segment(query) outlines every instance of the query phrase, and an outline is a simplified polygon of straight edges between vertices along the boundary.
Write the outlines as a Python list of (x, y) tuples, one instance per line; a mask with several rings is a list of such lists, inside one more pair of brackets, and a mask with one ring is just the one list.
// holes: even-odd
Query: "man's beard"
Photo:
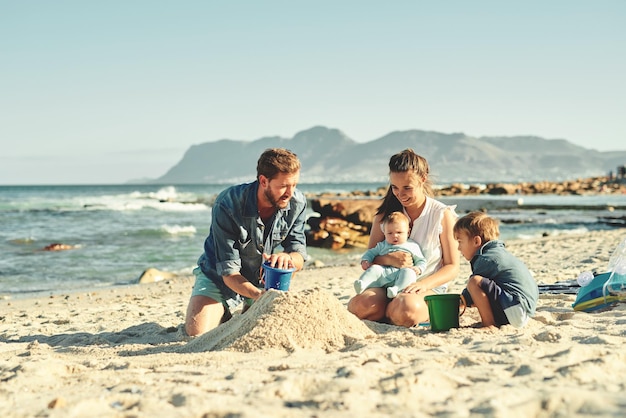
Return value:
[(282, 209), (286, 207), (287, 207), (289, 201), (288, 200), (284, 202), (284, 206), (280, 206), (282, 202), (272, 196), (271, 192), (272, 191), (268, 189), (264, 189), (264, 194), (267, 200), (272, 206), (275, 210)]

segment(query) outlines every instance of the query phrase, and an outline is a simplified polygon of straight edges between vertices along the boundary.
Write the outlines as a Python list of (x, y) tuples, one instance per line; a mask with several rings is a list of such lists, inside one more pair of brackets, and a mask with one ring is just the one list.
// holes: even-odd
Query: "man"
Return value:
[[(198, 266), (194, 271), (196, 279), (187, 310), (185, 327), (188, 335), (193, 336), (202, 334), (214, 328), (231, 317), (230, 309), (241, 303), (244, 297), (248, 306), (264, 293), (260, 283), (260, 269), (263, 262), (269, 260), (271, 266), (282, 269), (293, 268), (301, 270), (307, 258), (304, 229), (305, 221), (306, 198), (296, 187), (299, 180), (300, 162), (295, 154), (285, 148), (266, 149), (257, 162), (257, 181), (230, 187), (219, 194), (212, 208), (212, 220), (209, 234), (205, 241), (204, 250), (198, 261)], [(278, 246), (282, 252), (274, 253)]]

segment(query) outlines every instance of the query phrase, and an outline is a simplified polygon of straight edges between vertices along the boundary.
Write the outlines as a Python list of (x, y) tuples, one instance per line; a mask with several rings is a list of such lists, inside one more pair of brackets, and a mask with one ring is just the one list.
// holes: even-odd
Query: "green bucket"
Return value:
[(423, 297), (427, 304), (429, 313), (431, 330), (437, 332), (447, 331), (452, 328), (459, 328), (459, 318), (460, 298), (460, 294), (436, 294)]

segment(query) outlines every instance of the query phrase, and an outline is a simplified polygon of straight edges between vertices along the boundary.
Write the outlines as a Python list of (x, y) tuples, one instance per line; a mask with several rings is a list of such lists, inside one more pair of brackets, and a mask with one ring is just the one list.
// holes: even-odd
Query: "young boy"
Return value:
[[(387, 298), (393, 298), (407, 286), (416, 281), (418, 276), (423, 272), (426, 266), (426, 260), (417, 242), (408, 238), (409, 230), (409, 221), (406, 215), (400, 212), (393, 212), (383, 220), (382, 227), (386, 240), (380, 242), (374, 247), (366, 251), (362, 257), (361, 266), (365, 271), (358, 280), (354, 282), (355, 291), (360, 295), (366, 288), (382, 288), (387, 287)], [(410, 253), (413, 258), (413, 267), (400, 269), (390, 266), (383, 266), (372, 263), (376, 256), (388, 254), (397, 251), (404, 251)]]
[(498, 221), (481, 212), (472, 212), (458, 219), (453, 229), (459, 250), (470, 263), (472, 270), (467, 286), (463, 291), (461, 297), (462, 303), (467, 307), (477, 307), (481, 318), (483, 327), (498, 326), (509, 324), (519, 328), (524, 326), (530, 317), (534, 316), (538, 298), (538, 287), (530, 272), (524, 264), (506, 250), (503, 242), (499, 240), (499, 232)]

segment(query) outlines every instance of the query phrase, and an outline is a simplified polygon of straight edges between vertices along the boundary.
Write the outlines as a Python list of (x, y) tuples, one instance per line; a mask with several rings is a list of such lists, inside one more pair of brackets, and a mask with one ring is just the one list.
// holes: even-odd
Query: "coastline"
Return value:
[[(0, 246), (3, 256), (0, 266), (1, 298), (20, 298), (41, 295), (57, 294), (74, 289), (98, 289), (104, 286), (119, 286), (134, 282), (145, 269), (154, 268), (167, 272), (190, 273), (201, 250), (210, 225), (210, 206), (214, 195), (223, 189), (224, 185), (172, 185), (68, 186), (2, 188), (0, 222), (3, 226)], [(469, 209), (485, 209), (501, 220), (501, 234), (504, 239), (527, 238), (623, 226), (626, 221), (626, 194), (607, 194), (555, 196), (538, 194), (520, 196), (500, 195), (482, 195), (438, 198), (442, 201), (456, 204), (459, 216)], [(320, 198), (330, 191), (347, 195), (357, 195), (359, 190), (374, 190), (381, 185), (370, 183), (305, 185), (307, 191)], [(321, 247), (315, 258), (327, 265), (339, 263), (344, 254)], [(49, 251), (45, 248), (72, 248), (72, 250)], [(551, 209), (573, 204), (571, 210)], [(354, 201), (368, 200), (365, 196), (355, 196)], [(518, 198), (523, 198), (524, 205), (516, 207)], [(359, 242), (366, 243), (368, 238), (361, 236)], [(306, 216), (316, 217), (312, 210)], [(595, 206), (591, 210), (580, 205)], [(367, 215), (364, 220), (371, 220), (373, 216)], [(508, 208), (500, 209), (505, 201)], [(544, 206), (528, 209), (535, 204)], [(363, 248), (354, 246), (359, 253)]]
[[(206, 338), (189, 339), (181, 329), (193, 279), (189, 276), (179, 276), (149, 284), (116, 287), (44, 297), (0, 301), (0, 389), (3, 393), (0, 415), (13, 417), (52, 416), (146, 417), (151, 416), (265, 417), (358, 416), (616, 416), (623, 410), (626, 381), (626, 356), (621, 348), (626, 330), (626, 307), (622, 303), (608, 311), (591, 314), (573, 311), (574, 294), (541, 294), (537, 314), (523, 330), (507, 326), (494, 330), (481, 330), (471, 327), (479, 320), (474, 309), (461, 316), (461, 328), (435, 334), (426, 327), (404, 328), (358, 320), (367, 330), (357, 328), (344, 307), (353, 294), (352, 281), (361, 273), (357, 264), (346, 260), (345, 264), (325, 267), (310, 266), (295, 277), (289, 297), (256, 303), (259, 316), (282, 300), (297, 300), (300, 310), (276, 309), (274, 319), (285, 313), (299, 313), (286, 321), (258, 321), (250, 328), (255, 312), (234, 315), (246, 332), (241, 339), (261, 333), (265, 337), (252, 339), (256, 345), (226, 347), (216, 351), (208, 350)], [(605, 271), (612, 252), (625, 236), (622, 229), (506, 242), (508, 249), (528, 265), (540, 285), (571, 280), (584, 270)], [(458, 294), (469, 274), (469, 263), (462, 261), (460, 274), (449, 290)], [(309, 289), (316, 289), (322, 303), (308, 305)], [(291, 334), (289, 344), (270, 337)], [(315, 337), (300, 338), (305, 332), (316, 331)], [(338, 343), (335, 335), (346, 335)]]

